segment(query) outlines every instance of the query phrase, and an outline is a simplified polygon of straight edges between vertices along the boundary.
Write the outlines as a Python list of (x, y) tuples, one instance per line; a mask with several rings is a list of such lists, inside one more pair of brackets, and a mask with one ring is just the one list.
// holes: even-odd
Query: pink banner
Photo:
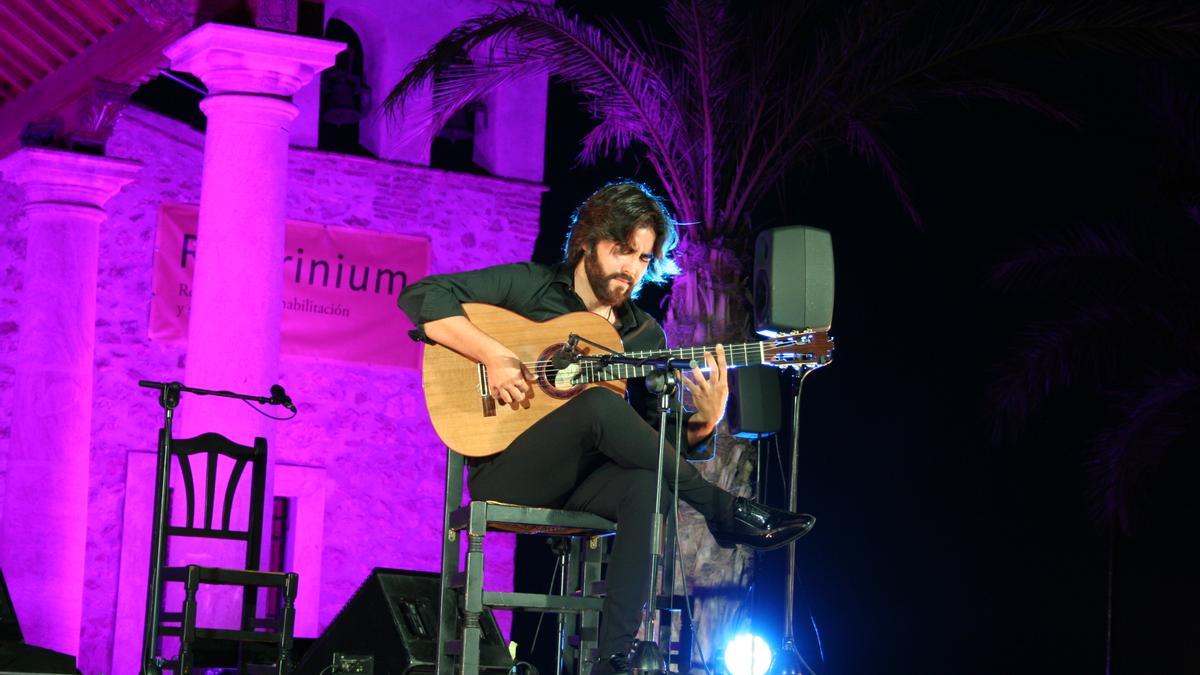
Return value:
[[(288, 354), (401, 367), (417, 367), (419, 347), (406, 336), (412, 325), (396, 306), (396, 298), (407, 285), (429, 274), (430, 244), (428, 238), (375, 232), (296, 221), (286, 222), (281, 350)], [(197, 206), (170, 204), (161, 206), (155, 251), (149, 337), (156, 340), (186, 340), (198, 220)]]

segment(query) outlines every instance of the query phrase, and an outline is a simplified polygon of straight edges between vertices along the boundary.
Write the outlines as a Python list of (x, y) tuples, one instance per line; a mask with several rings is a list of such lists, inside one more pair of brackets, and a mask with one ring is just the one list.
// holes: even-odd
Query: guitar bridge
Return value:
[(482, 406), (482, 413), (484, 417), (494, 417), (496, 414), (496, 401), (490, 394), (487, 377), (486, 366), (477, 363), (478, 383)]

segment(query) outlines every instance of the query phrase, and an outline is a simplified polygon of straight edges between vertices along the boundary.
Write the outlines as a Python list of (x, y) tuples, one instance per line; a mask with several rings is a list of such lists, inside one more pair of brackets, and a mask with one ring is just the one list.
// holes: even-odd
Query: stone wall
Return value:
[[(96, 359), (86, 573), (80, 666), (84, 673), (134, 672), (140, 647), (145, 573), (144, 565), (150, 518), (131, 495), (145, 495), (144, 477), (134, 470), (153, 449), (162, 414), (153, 391), (136, 387), (138, 379), (182, 380), (186, 345), (152, 342), (147, 337), (157, 210), (163, 202), (198, 204), (204, 135), (185, 125), (133, 107), (124, 113), (109, 144), (109, 156), (140, 160), (145, 165), (138, 179), (109, 202), (110, 219), (101, 226)], [(280, 466), (309, 468), (296, 474), (314, 478), (323, 505), (318, 518), (305, 520), (292, 537), (293, 546), (312, 549), (319, 560), (318, 581), (302, 576), (298, 635), (317, 635), (374, 566), (434, 571), (438, 568), (445, 450), (430, 430), (417, 371), (282, 356), (281, 380), (301, 411), (294, 421), (280, 422), (273, 451)], [(541, 185), (519, 181), (454, 173), (419, 166), (294, 148), (291, 154), (287, 217), (316, 223), (430, 237), (433, 253), (432, 272), (446, 272), (530, 258), (537, 233)], [(0, 180), (0, 472), (7, 456), (24, 245), (24, 233), (18, 213), (19, 190)], [(511, 551), (492, 558), (488, 573), (501, 585), (511, 578)], [(398, 324), (393, 340), (408, 340)], [(186, 397), (179, 412), (186, 415)]]

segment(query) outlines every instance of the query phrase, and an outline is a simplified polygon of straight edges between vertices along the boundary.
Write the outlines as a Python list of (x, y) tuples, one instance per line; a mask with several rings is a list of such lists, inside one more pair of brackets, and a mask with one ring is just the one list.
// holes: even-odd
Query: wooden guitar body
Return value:
[[(571, 313), (543, 322), (532, 321), (510, 311), (490, 305), (468, 303), (463, 306), (468, 318), (478, 327), (514, 351), (536, 376), (526, 400), (516, 409), (490, 398), (479, 363), (440, 345), (424, 345), (423, 385), (432, 423), (440, 438), (454, 451), (470, 457), (486, 456), (500, 452), (531, 425), (587, 388), (604, 387), (624, 396), (625, 380), (613, 380), (572, 386), (564, 380), (571, 372), (558, 373), (548, 362), (572, 333), (621, 352), (622, 343), (616, 329), (603, 318), (588, 312)], [(588, 354), (593, 348), (580, 342), (578, 352)]]

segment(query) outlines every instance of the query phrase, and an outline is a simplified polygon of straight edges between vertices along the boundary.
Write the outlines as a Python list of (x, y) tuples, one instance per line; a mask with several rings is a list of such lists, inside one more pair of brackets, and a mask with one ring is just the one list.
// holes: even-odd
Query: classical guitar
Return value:
[[(573, 363), (561, 369), (554, 368), (553, 357), (572, 333), (621, 353), (622, 343), (617, 331), (607, 320), (588, 312), (571, 313), (543, 322), (532, 321), (503, 308), (468, 302), (463, 309), (474, 324), (514, 351), (534, 376), (526, 402), (516, 409), (499, 402), (490, 396), (485, 366), (440, 345), (425, 345), (423, 363), (423, 384), (431, 422), (443, 442), (457, 453), (475, 458), (499, 453), (531, 425), (587, 388), (604, 387), (624, 396), (627, 378), (646, 375), (651, 367), (590, 362)], [(767, 341), (725, 345), (726, 360), (730, 367), (754, 364), (816, 368), (831, 362), (834, 340), (824, 331), (803, 331)], [(672, 357), (704, 363), (704, 353), (715, 350), (711, 347), (696, 347), (653, 352), (629, 352), (625, 356), (644, 357), (669, 353)], [(579, 354), (605, 353), (580, 341)]]

